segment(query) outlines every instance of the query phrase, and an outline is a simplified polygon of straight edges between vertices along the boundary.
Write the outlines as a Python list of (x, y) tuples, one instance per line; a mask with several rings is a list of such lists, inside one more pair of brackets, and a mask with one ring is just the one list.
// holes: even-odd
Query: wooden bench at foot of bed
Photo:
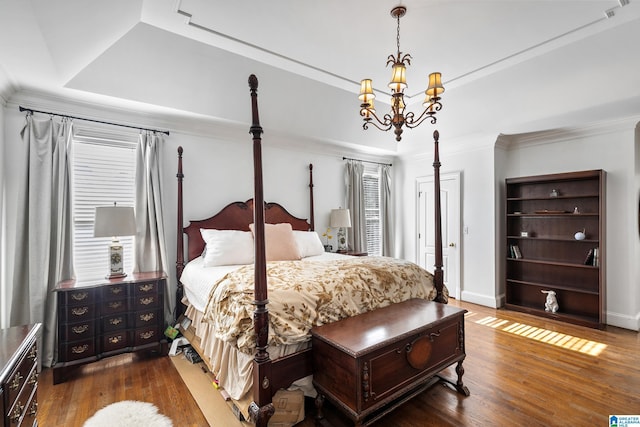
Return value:
[[(314, 373), (314, 385), (318, 391), (318, 419), (322, 418), (322, 405), (325, 397), (344, 412), (357, 426), (370, 424), (408, 400), (439, 381), (446, 381), (462, 394), (468, 396), (469, 392), (462, 382), (463, 369), (462, 364), (465, 357), (464, 338), (464, 314), (466, 310), (440, 303), (418, 299), (412, 299), (312, 329), (312, 338)], [(458, 377), (455, 383), (438, 376), (440, 372), (455, 363)]]

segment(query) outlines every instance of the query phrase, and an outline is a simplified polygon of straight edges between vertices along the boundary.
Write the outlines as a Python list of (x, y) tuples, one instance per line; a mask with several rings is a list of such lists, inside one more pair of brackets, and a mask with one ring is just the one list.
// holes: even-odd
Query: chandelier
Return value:
[(404, 91), (407, 87), (406, 78), (406, 66), (410, 65), (411, 55), (407, 53), (403, 55), (400, 49), (400, 18), (406, 14), (406, 6), (397, 6), (391, 10), (391, 16), (397, 19), (397, 53), (389, 55), (386, 65), (392, 64), (392, 78), (388, 85), (392, 92), (391, 99), (391, 111), (380, 119), (376, 113), (374, 105), (375, 96), (371, 79), (362, 79), (359, 98), (362, 102), (360, 108), (360, 114), (364, 119), (363, 129), (367, 130), (370, 123), (382, 131), (387, 131), (393, 128), (396, 136), (396, 141), (400, 141), (404, 125), (408, 128), (415, 128), (429, 118), (432, 124), (436, 123), (435, 113), (443, 107), (440, 101), (440, 95), (445, 91), (441, 81), (441, 73), (437, 72), (429, 74), (429, 85), (425, 92), (426, 97), (423, 103), (424, 110), (417, 118), (413, 112), (405, 112)]

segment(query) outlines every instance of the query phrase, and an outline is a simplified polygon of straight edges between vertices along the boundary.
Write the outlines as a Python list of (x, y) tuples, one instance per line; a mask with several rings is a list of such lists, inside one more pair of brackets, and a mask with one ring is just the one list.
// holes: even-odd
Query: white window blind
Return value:
[[(119, 206), (135, 206), (136, 148), (138, 136), (136, 133), (108, 133), (103, 130), (82, 129), (77, 131), (73, 141), (72, 158), (72, 179), (74, 231), (74, 266), (77, 277), (83, 280), (92, 280), (103, 279), (109, 271), (108, 249), (111, 238), (93, 238), (93, 232), (96, 206), (113, 206), (114, 202)], [(124, 249), (124, 272), (131, 272), (133, 267), (133, 236), (119, 237)]]
[(380, 256), (382, 252), (381, 214), (380, 209), (380, 177), (377, 169), (369, 170), (365, 169), (363, 176), (365, 211), (367, 246), (367, 253), (371, 256)]

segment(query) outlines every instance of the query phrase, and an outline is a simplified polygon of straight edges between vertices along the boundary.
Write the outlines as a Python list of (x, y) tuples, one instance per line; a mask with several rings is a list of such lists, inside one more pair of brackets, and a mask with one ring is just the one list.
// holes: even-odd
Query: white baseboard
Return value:
[(606, 324), (609, 325), (631, 330), (636, 331), (640, 331), (640, 312), (634, 317), (626, 314), (616, 313), (608, 311), (606, 314)]
[(475, 293), (463, 290), (461, 293), (461, 301), (468, 302), (493, 308), (497, 308), (501, 306), (501, 298), (499, 297)]

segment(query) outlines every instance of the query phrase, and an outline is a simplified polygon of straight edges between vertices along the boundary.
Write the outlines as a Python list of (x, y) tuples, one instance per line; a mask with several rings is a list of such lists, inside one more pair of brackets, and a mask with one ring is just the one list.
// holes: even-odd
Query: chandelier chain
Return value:
[(398, 14), (397, 17), (397, 49), (398, 61), (400, 57), (400, 14)]

